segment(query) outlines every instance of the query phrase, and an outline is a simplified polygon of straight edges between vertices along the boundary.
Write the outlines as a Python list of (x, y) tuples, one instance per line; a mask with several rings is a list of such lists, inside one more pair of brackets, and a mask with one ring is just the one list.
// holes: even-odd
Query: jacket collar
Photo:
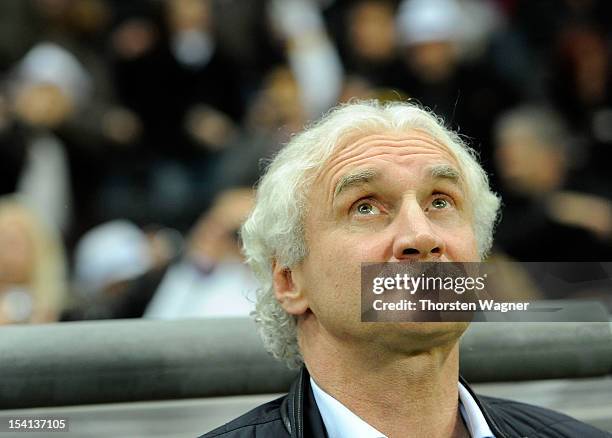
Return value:
[(304, 366), (302, 368), (297, 378), (292, 385), (287, 396), (282, 403), (280, 409), (281, 417), (285, 428), (292, 438), (327, 438), (326, 430), (314, 397), (310, 383), (310, 375)]
[[(280, 411), (284, 427), (292, 438), (327, 438), (327, 434), (320, 413), (316, 404), (310, 383), (310, 377), (306, 368), (302, 367), (297, 379), (293, 383), (286, 398), (282, 402)], [(509, 434), (501, 429), (498, 423), (491, 414), (491, 407), (483, 400), (478, 397), (466, 381), (460, 375), (459, 379), (462, 384), (470, 393), (476, 402), (491, 430), (497, 438), (510, 438)]]

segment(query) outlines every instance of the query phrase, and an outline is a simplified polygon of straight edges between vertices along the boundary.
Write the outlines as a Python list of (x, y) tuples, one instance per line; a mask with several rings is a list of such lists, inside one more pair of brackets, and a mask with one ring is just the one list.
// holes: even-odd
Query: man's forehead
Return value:
[[(373, 166), (367, 168), (360, 168), (354, 169), (343, 174), (338, 178), (333, 191), (333, 199), (337, 198), (342, 192), (350, 188), (367, 184), (381, 178), (383, 173)], [(461, 188), (463, 184), (460, 172), (455, 166), (447, 163), (436, 163), (426, 166), (422, 169), (424, 176), (433, 180), (445, 180)]]
[(365, 161), (371, 158), (382, 157), (398, 162), (402, 159), (408, 159), (417, 155), (437, 157), (450, 164), (458, 170), (459, 166), (454, 154), (449, 147), (424, 130), (412, 129), (403, 133), (378, 133), (357, 135), (345, 140), (332, 155), (321, 169), (317, 177), (320, 182), (325, 181), (335, 183), (342, 173), (360, 162)]
[(390, 145), (401, 145), (411, 141), (417, 142), (422, 141), (445, 149), (449, 149), (442, 142), (429, 132), (421, 128), (411, 128), (404, 131), (373, 131), (371, 132), (363, 131), (352, 134), (345, 137), (341, 140), (336, 152), (340, 152), (344, 150), (349, 150), (360, 146), (371, 142), (374, 147), (376, 142), (387, 143)]

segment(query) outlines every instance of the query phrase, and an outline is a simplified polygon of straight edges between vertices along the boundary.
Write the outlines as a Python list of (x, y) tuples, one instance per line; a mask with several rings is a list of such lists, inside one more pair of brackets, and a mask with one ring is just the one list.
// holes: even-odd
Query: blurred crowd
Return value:
[(172, 318), (248, 314), (257, 284), (240, 257), (238, 228), (253, 204), (252, 188), (271, 157), (295, 132), (339, 102), (354, 98), (413, 99), (438, 113), (477, 150), (495, 188), (504, 199), (503, 216), (496, 234), (495, 254), (520, 261), (612, 261), (612, 3), (598, 0), (1, 0), (0, 11), (0, 323), (135, 317)]

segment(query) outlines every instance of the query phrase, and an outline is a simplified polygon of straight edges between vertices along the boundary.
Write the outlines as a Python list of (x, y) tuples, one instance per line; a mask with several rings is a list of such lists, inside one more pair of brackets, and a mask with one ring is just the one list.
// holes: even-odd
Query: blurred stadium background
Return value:
[(336, 104), (353, 98), (414, 99), (439, 114), (477, 149), (495, 187), (504, 199), (504, 213), (496, 237), (496, 255), (522, 261), (611, 261), (612, 198), (612, 74), (611, 51), (612, 7), (609, 2), (592, 0), (539, 1), (501, 0), (161, 0), (2, 0), (0, 8), (0, 322), (29, 322), (149, 316), (161, 317), (212, 316), (226, 312), (219, 296), (202, 303), (191, 295), (176, 297), (185, 284), (204, 283), (209, 291), (254, 289), (253, 278), (240, 264), (237, 229), (251, 205), (251, 189), (269, 159), (292, 134)]

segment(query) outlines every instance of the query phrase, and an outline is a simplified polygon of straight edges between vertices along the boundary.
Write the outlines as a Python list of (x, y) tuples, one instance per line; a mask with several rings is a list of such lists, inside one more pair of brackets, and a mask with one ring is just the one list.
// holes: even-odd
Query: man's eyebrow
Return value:
[(334, 198), (336, 198), (340, 193), (349, 188), (355, 186), (364, 184), (369, 182), (379, 176), (379, 173), (376, 169), (368, 168), (366, 169), (360, 169), (353, 172), (347, 174), (341, 177), (336, 185), (334, 193)]
[(432, 165), (429, 170), (430, 176), (434, 179), (447, 179), (456, 184), (461, 186), (461, 175), (459, 171), (454, 167), (450, 165), (446, 164)]

